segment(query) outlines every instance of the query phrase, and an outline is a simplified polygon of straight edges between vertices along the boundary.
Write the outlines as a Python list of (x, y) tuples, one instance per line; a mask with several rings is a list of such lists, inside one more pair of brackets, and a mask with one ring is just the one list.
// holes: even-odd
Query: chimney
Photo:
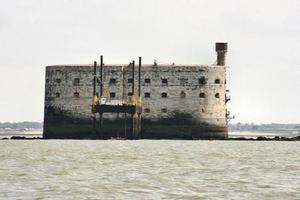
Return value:
[(217, 65), (224, 66), (225, 64), (226, 55), (227, 51), (227, 43), (216, 43), (217, 60)]

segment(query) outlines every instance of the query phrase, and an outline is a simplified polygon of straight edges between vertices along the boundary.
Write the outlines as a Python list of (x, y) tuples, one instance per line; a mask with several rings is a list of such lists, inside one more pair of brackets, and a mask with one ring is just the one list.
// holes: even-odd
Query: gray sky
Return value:
[(0, 0), (0, 121), (22, 121), (26, 120), (43, 121), (45, 65), (57, 64), (90, 63), (103, 53), (106, 63), (126, 63), (139, 56), (143, 56), (144, 62), (152, 63), (154, 59), (165, 63), (210, 64), (215, 61), (214, 42), (219, 41), (226, 41), (230, 44), (227, 62), (230, 67), (230, 86), (232, 100), (229, 104), (229, 109), (237, 118), (232, 122), (246, 122), (267, 123), (271, 122), (292, 123), (300, 123), (300, 20), (300, 0), (137, 0)]

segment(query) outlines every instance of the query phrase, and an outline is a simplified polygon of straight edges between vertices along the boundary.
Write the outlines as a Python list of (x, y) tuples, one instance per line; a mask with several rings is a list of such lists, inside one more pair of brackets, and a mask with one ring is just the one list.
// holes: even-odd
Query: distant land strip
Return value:
[[(217, 139), (201, 139), (204, 140), (224, 140), (229, 141), (227, 140), (236, 141), (300, 141), (300, 136), (292, 137), (292, 138), (276, 136), (274, 137), (270, 137), (260, 136), (256, 138), (239, 137), (235, 138)], [(9, 138), (7, 137), (2, 138), (2, 140), (9, 140), (7, 139), (16, 140), (48, 140), (50, 139), (45, 139), (41, 137), (33, 137), (17, 136), (13, 136)], [(82, 140), (80, 139), (79, 139), (77, 140)], [(88, 138), (87, 140), (89, 140)], [(175, 138), (174, 140), (176, 140)], [(180, 140), (182, 140), (181, 138)]]

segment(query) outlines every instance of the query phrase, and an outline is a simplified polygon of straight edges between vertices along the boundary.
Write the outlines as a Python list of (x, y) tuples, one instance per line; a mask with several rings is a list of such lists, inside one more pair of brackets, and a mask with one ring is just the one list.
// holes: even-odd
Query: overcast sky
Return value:
[(229, 49), (227, 63), (230, 67), (230, 87), (232, 99), (229, 103), (229, 109), (237, 118), (232, 122), (246, 122), (267, 123), (271, 122), (292, 123), (300, 123), (300, 0), (294, 0), (115, 0), (0, 0), (0, 121), (22, 121), (26, 120), (43, 121), (45, 66), (53, 64), (81, 64), (90, 63), (103, 53), (106, 63), (126, 63), (139, 56), (143, 56), (144, 62), (152, 63), (154, 59), (164, 63), (210, 64), (215, 61), (214, 42), (219, 41), (225, 41), (229, 43)]

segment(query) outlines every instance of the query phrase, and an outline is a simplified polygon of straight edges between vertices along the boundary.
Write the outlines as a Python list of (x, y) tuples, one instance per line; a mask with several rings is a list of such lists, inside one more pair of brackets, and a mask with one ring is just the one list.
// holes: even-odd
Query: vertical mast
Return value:
[(93, 77), (94, 75), (93, 86), (93, 97), (97, 96), (96, 95), (96, 69), (97, 63), (98, 62), (94, 61), (94, 72)]
[(103, 95), (103, 57), (101, 54), (100, 59), (100, 97), (104, 96)]
[[(103, 57), (101, 54), (100, 59), (100, 92), (99, 97), (101, 98), (103, 95)], [(101, 111), (99, 115), (100, 119), (100, 129), (102, 126), (102, 122), (103, 114)], [(104, 138), (103, 137), (101, 130), (100, 131), (100, 138)], [(101, 102), (101, 99), (100, 100)]]
[(95, 60), (94, 65), (94, 72), (93, 76), (94, 74), (93, 87), (93, 96), (92, 103), (93, 119), (93, 127), (95, 131), (96, 128), (96, 121), (95, 106), (97, 101), (96, 90), (96, 71), (97, 63)]
[(140, 98), (141, 94), (141, 67), (142, 59), (143, 58), (139, 57), (139, 61), (138, 76), (138, 95)]
[(135, 61), (132, 61), (132, 96), (134, 96), (134, 89), (135, 75), (135, 70), (134, 72), (135, 68)]

